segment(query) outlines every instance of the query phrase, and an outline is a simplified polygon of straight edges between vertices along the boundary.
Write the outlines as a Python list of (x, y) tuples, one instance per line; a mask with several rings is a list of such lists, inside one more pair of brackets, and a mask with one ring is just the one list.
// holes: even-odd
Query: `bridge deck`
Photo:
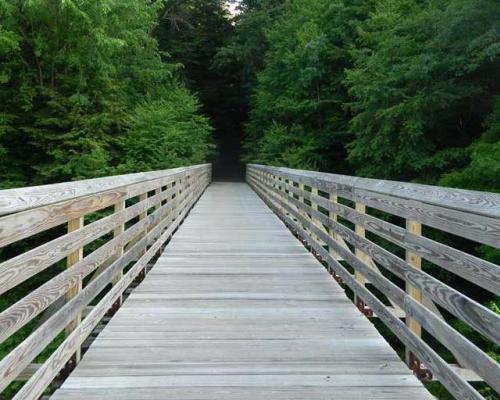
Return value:
[(432, 398), (365, 317), (353, 306), (339, 286), (246, 184), (216, 183), (209, 187), (144, 281), (131, 295), (92, 345), (77, 368), (54, 395), (52, 399), (108, 399), (245, 400), (405, 399), (419, 400)]

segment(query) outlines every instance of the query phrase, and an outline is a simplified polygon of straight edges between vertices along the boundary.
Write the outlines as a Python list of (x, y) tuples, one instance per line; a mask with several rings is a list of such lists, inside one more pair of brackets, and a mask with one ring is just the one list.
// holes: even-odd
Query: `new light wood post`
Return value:
[[(370, 260), (368, 256), (363, 252), (357, 248), (355, 250), (355, 256), (360, 259), (363, 263), (369, 264)], [(358, 308), (361, 311), (366, 314), (370, 314), (366, 307), (363, 300), (356, 296), (355, 301)], [(356, 270), (355, 273), (355, 278), (363, 287), (366, 283), (365, 276)], [(366, 236), (366, 232), (364, 227), (360, 225), (356, 224), (355, 229), (356, 234), (364, 238)], [(355, 206), (356, 211), (362, 214), (366, 214), (366, 205), (365, 205), (356, 201)]]
[[(406, 261), (415, 268), (420, 270), (422, 266), (422, 262), (421, 257), (410, 251), (406, 251)], [(421, 224), (413, 220), (407, 219), (406, 222), (406, 228), (410, 233), (421, 236), (422, 232), (422, 228)], [(422, 331), (421, 325), (414, 319), (410, 317), (406, 317), (406, 323), (410, 330), (417, 336), (421, 337)], [(417, 301), (421, 303), (422, 301), (422, 292), (418, 289), (406, 282), (406, 290), (409, 295)], [(411, 353), (407, 347), (406, 352), (406, 360), (408, 365), (412, 366)]]
[[(312, 216), (312, 220), (315, 226), (316, 226), (320, 229), (322, 229), (322, 225), (321, 224), (318, 220), (313, 217)], [(312, 195), (317, 196), (319, 195), (318, 189), (316, 187), (312, 187), (311, 190)], [(313, 201), (311, 201), (311, 206), (314, 210), (318, 211), (318, 205)], [(316, 235), (314, 235), (316, 241), (321, 242), (321, 239)]]
[[(118, 213), (124, 210), (126, 206), (125, 199), (115, 204), (114, 209), (114, 213)], [(125, 224), (121, 224), (114, 229), (113, 234), (115, 238), (119, 236), (124, 233), (125, 229)], [(122, 278), (123, 274), (123, 269), (117, 274), (116, 274), (112, 281), (112, 285), (114, 285)], [(116, 252), (115, 259), (118, 259), (123, 256), (124, 252), (124, 247), (120, 246)], [(120, 295), (117, 301), (117, 305), (121, 305), (122, 301), (122, 296)]]
[[(76, 250), (67, 256), (66, 267), (69, 268), (76, 264), (83, 259), (83, 247), (81, 247)], [(82, 216), (69, 221), (68, 220), (67, 228), (68, 234), (76, 230), (81, 229), (84, 225), (84, 217)], [(68, 301), (78, 295), (78, 294), (82, 289), (82, 280), (78, 278), (78, 282), (66, 293), (66, 297), (67, 301)], [(82, 317), (81, 313), (78, 313), (75, 319), (68, 324), (65, 329), (66, 334), (69, 335), (81, 322)], [(81, 356), (81, 348), (79, 347), (75, 354), (76, 363), (80, 362)]]
[[(332, 246), (329, 246), (329, 252), (331, 256), (335, 259), (339, 261), (343, 259), (333, 250)], [(338, 196), (330, 193), (329, 195), (329, 199), (331, 203), (336, 204), (338, 201)], [(337, 234), (331, 229), (330, 228), (329, 233), (330, 237), (334, 240), (338, 242)], [(331, 220), (337, 222), (338, 219), (336, 214), (330, 211), (329, 216)]]

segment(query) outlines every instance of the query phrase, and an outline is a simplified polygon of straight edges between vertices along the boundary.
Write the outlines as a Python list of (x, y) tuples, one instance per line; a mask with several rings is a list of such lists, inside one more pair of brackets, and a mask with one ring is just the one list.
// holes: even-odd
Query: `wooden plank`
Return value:
[[(375, 272), (363, 262), (339, 246), (321, 231), (315, 227), (311, 229), (318, 235), (323, 236), (323, 240), (329, 241), (350, 264), (364, 273), (381, 292), (390, 297), (412, 317), (416, 319), (428, 332), (442, 342), (453, 352), (460, 353), (470, 366), (494, 388), (498, 389), (498, 382), (500, 382), (500, 368), (496, 362), (462, 336), (438, 317), (413, 299), (386, 278)], [(420, 340), (419, 345), (415, 347), (414, 338), (418, 338), (412, 333), (411, 342), (406, 336), (405, 340), (401, 339), (401, 330), (398, 328), (398, 337), (402, 340), (420, 357), (424, 354), (426, 365), (430, 362), (436, 362), (434, 355), (430, 353), (430, 349), (425, 342)], [(354, 291), (366, 301), (368, 296), (376, 306), (378, 318), (384, 318), (386, 323), (394, 317), (385, 309), (381, 309), (382, 303), (356, 282)], [(311, 237), (307, 236), (315, 249), (331, 263), (341, 269), (340, 273), (343, 279), (348, 275), (348, 280), (352, 282), (353, 278), (347, 273), (342, 266), (332, 259), (325, 250), (317, 245)], [(464, 380), (447, 366), (445, 386), (450, 384), (453, 389), (447, 386), (450, 391), (457, 390), (455, 384)], [(438, 375), (443, 376), (443, 367), (440, 360), (439, 365), (435, 365)], [(310, 230), (313, 225), (309, 221), (303, 220), (301, 222), (309, 225)], [(460, 383), (460, 391), (469, 390), (468, 386), (463, 387)], [(295, 227), (303, 234), (307, 235), (303, 229)], [(294, 214), (292, 207), (286, 206), (290, 212)], [(297, 212), (296, 218), (301, 218)]]
[(500, 195), (498, 194), (460, 189), (440, 187), (413, 183), (364, 178), (317, 172), (249, 164), (249, 170), (267, 171), (274, 174), (284, 176), (309, 185), (313, 182), (329, 182), (340, 191), (354, 188), (367, 190), (378, 193), (425, 202), (429, 204), (495, 217), (500, 217)]
[[(313, 239), (298, 223), (288, 220), (289, 224), (304, 238), (308, 241), (321, 256), (333, 267), (335, 271), (353, 291), (362, 297), (363, 299), (393, 332), (397, 332), (399, 339), (403, 341), (421, 360), (425, 360), (426, 364), (452, 394), (459, 398), (482, 399), (482, 396), (476, 391), (424, 342), (414, 335), (406, 326), (406, 325), (388, 311), (385, 305), (363, 286), (358, 283), (354, 278), (342, 265), (332, 258), (328, 252), (316, 243)], [(388, 281), (363, 263), (353, 263), (359, 268), (376, 283), (383, 280)], [(265, 187), (261, 186), (260, 182), (254, 181), (255, 189), (265, 197), (274, 195), (266, 191)], [(340, 250), (340, 254), (352, 255), (337, 245), (336, 249)], [(319, 230), (314, 228), (319, 236), (324, 234)], [(495, 369), (494, 362), (490, 366)], [(386, 294), (390, 291), (383, 290)], [(429, 327), (433, 330), (432, 323)], [(346, 258), (352, 263), (353, 260)], [(308, 223), (306, 220), (301, 223)], [(334, 244), (334, 242), (330, 240), (330, 243)], [(420, 306), (417, 302), (416, 305)]]
[[(66, 268), (70, 268), (79, 262), (83, 259), (83, 246), (67, 256)], [(78, 295), (82, 289), (82, 280), (81, 278), (77, 280), (76, 284), (71, 287), (66, 294), (66, 301), (69, 301)], [(68, 221), (68, 233), (81, 229), (84, 225), (84, 217), (82, 216), (74, 220)], [(75, 318), (66, 326), (65, 331), (67, 335), (71, 333), (81, 322), (82, 317), (81, 313), (77, 313)], [(77, 348), (75, 355), (75, 362), (78, 363), (81, 357), (81, 349)]]
[(330, 204), (321, 198), (314, 198), (322, 207), (343, 217), (352, 223), (361, 225), (368, 230), (406, 249), (448, 270), (496, 294), (500, 295), (500, 272), (498, 266), (494, 264), (427, 238), (413, 234), (405, 229), (398, 226), (366, 214), (360, 214), (351, 208), (338, 203), (334, 204)]
[[(197, 185), (198, 189), (186, 194), (186, 202), (177, 204), (185, 211), (171, 224), (168, 218), (155, 227), (148, 236), (140, 240), (130, 252), (141, 252), (144, 247), (143, 242), (153, 237), (155, 241), (147, 251), (127, 273), (104, 297), (99, 303), (99, 307), (94, 307), (90, 313), (54, 352), (42, 366), (14, 397), (16, 399), (36, 399), (50, 382), (75, 350), (84, 340), (119, 296), (143, 268), (174, 229), (181, 221), (183, 216), (187, 213), (200, 191), (204, 186), (202, 181)], [(119, 269), (123, 268), (123, 263), (127, 263), (124, 256), (116, 261), (112, 266), (84, 288), (80, 294), (65, 305), (61, 311), (50, 319), (40, 329), (37, 336), (32, 335), (0, 362), (0, 389), (4, 388), (13, 378), (29, 359), (33, 358), (58, 332), (58, 327), (82, 308), (111, 281)], [(159, 241), (156, 237), (161, 232)], [(162, 230), (168, 225), (168, 230)]]
[(358, 398), (403, 399), (410, 393), (420, 400), (432, 398), (371, 324), (357, 311), (320, 263), (296, 242), (274, 214), (257, 210), (266, 207), (247, 185), (232, 183), (218, 183), (209, 187), (144, 281), (135, 289), (90, 348), (72, 375), (55, 394), (54, 398), (103, 395), (102, 388), (107, 391), (105, 397), (122, 396), (140, 399), (149, 396), (165, 399), (256, 399), (331, 399), (332, 395), (341, 400)]
[[(335, 221), (305, 205), (308, 212), (316, 216), (326, 226), (332, 229), (346, 240), (361, 250), (394, 274), (422, 290), (428, 298), (446, 309), (495, 342), (500, 342), (500, 317), (490, 310), (423, 271), (416, 270), (403, 260), (381, 247), (361, 237), (351, 230)], [(293, 198), (288, 201), (294, 202)], [(351, 254), (348, 258), (353, 259)], [(347, 253), (344, 250), (341, 254)]]
[[(412, 285), (406, 280), (406, 290), (409, 296), (413, 298), (416, 302), (422, 303), (422, 291), (418, 288)], [(407, 316), (406, 319), (406, 323), (411, 332), (417, 336), (421, 338), (422, 332), (422, 327), (414, 318)], [(406, 251), (406, 260), (408, 264), (417, 269), (421, 270), (422, 264), (421, 257), (412, 252)], [(421, 224), (415, 221), (411, 220), (407, 220), (406, 223), (407, 230), (411, 233), (417, 235), (422, 235), (422, 228)], [(407, 347), (406, 352), (406, 361), (408, 365), (410, 365), (411, 359), (411, 351)]]
[(351, 400), (357, 400), (365, 398), (372, 400), (399, 400), (403, 399), (422, 400), (428, 400), (429, 396), (418, 387), (405, 387), (392, 386), (372, 388), (367, 398), (367, 387), (308, 387), (294, 386), (277, 388), (273, 387), (212, 387), (194, 386), (179, 388), (156, 388), (152, 387), (144, 388), (90, 389), (86, 388), (80, 389), (61, 389), (51, 398), (55, 400), (101, 400), (105, 398), (111, 400), (164, 400), (168, 399), (183, 400), (251, 400), (260, 399), (283, 400), (330, 400), (334, 399)]
[[(297, 170), (295, 173), (284, 172), (282, 176), (309, 185), (315, 186), (319, 189), (329, 193), (333, 193), (344, 198), (409, 219), (413, 219), (419, 222), (469, 239), (477, 242), (500, 248), (500, 223), (498, 207), (500, 196), (492, 193), (474, 192), (463, 194), (454, 194), (453, 189), (442, 188), (422, 185), (422, 189), (412, 190), (412, 183), (407, 185), (398, 182), (394, 185), (387, 183), (391, 190), (379, 190), (389, 181), (379, 181), (379, 187), (372, 185), (353, 185), (359, 178), (348, 177), (352, 182), (348, 184), (320, 178), (321, 174), (304, 171), (299, 175)], [(425, 202), (429, 193), (441, 193), (434, 196), (445, 200)], [(477, 205), (483, 204), (484, 208)], [(402, 190), (397, 189), (401, 185)], [(419, 195), (415, 196), (416, 191)]]
[[(167, 184), (177, 177), (183, 177), (188, 171), (180, 171), (175, 174), (167, 174), (163, 177), (158, 178), (154, 180), (148, 180), (123, 186), (117, 186), (116, 188), (87, 195), (82, 197), (78, 196), (69, 198), (59, 202), (38, 206), (34, 208), (28, 206), (28, 210), (11, 214), (0, 218), (0, 247), (1, 247), (64, 223), (79, 216), (93, 212), (113, 205), (118, 201), (136, 196), (140, 194), (154, 189), (159, 185)], [(204, 169), (199, 167), (198, 173), (203, 173)], [(4, 192), (0, 191), (0, 198)], [(48, 186), (46, 191), (51, 192)], [(78, 181), (72, 184), (78, 185)], [(65, 193), (65, 198), (69, 196)]]
[[(76, 248), (82, 247), (104, 235), (109, 232), (114, 228), (130, 220), (151, 206), (156, 199), (151, 198), (146, 202), (136, 204), (128, 208), (104, 218), (100, 219), (77, 230), (71, 232), (19, 255), (0, 264), (0, 294), (8, 290), (52, 265), (67, 256)], [(161, 196), (158, 199), (165, 197)]]
[(90, 254), (71, 268), (53, 278), (37, 288), (20, 300), (9, 307), (0, 314), (0, 341), (5, 339), (11, 335), (35, 317), (46, 308), (64, 294), (72, 287), (91, 273), (103, 263), (113, 257), (116, 252), (117, 248), (122, 246), (133, 238), (149, 224), (159, 218), (172, 209), (172, 204), (164, 206), (162, 212), (153, 214), (142, 220), (127, 230), (121, 235), (111, 240)]
[(4, 190), (0, 191), (0, 215), (15, 213), (29, 209), (40, 207), (90, 195), (106, 191), (124, 187), (131, 187), (135, 184), (168, 177), (172, 177), (177, 178), (177, 176), (196, 171), (207, 171), (211, 168), (209, 164), (202, 164), (188, 167), (183, 167), (160, 171), (156, 171), (122, 175), (91, 179), (71, 182)]

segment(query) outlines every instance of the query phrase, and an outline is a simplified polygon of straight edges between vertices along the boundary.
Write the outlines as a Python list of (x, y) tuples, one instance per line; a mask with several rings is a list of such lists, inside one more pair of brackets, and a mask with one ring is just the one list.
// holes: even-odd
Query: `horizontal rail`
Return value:
[[(0, 293), (24, 292), (22, 296), (7, 296), (14, 299), (0, 314), (0, 342), (4, 343), (15, 334), (24, 335), (23, 340), (0, 361), (0, 393), (13, 381), (29, 378), (14, 399), (37, 399), (61, 371), (78, 362), (82, 344), (102, 318), (120, 304), (123, 294), (133, 281), (142, 276), (148, 263), (157, 255), (211, 181), (211, 165), (205, 164), (196, 166), (28, 188), (0, 191), (0, 255)], [(36, 370), (29, 370), (41, 352), (63, 334), (62, 341), (43, 362), (37, 361)], [(34, 280), (40, 283), (28, 291), (23, 285), (29, 285)], [(28, 335), (24, 331), (30, 322)]]
[[(421, 377), (432, 375), (438, 380), (458, 399), (483, 399), (480, 393), (465, 380), (460, 370), (471, 370), (470, 376), (478, 377), (500, 394), (500, 366), (487, 353), (452, 327), (440, 311), (437, 305), (465, 323), (492, 343), (500, 344), (500, 316), (429, 272), (422, 270), (422, 260), (438, 269), (442, 268), (495, 295), (500, 295), (500, 267), (475, 255), (425, 236), (422, 232), (422, 226), (428, 226), (500, 249), (500, 195), (406, 183), (383, 181), (249, 164), (247, 168), (247, 181), (275, 212), (301, 237), (325, 263), (334, 276), (353, 290), (358, 308), (367, 315), (375, 314), (406, 345), (408, 365)], [(451, 352), (457, 361), (455, 365), (448, 364), (421, 335), (424, 330)], [(406, 317), (404, 322), (391, 312), (387, 302), (403, 311)], [(401, 227), (400, 218), (406, 219), (406, 224)], [(401, 259), (399, 248), (406, 257)]]

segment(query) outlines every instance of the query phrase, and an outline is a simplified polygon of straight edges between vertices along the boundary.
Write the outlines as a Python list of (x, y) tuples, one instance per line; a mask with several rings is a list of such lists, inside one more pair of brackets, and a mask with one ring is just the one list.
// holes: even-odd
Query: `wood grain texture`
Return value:
[[(339, 192), (352, 192), (355, 188), (392, 196), (415, 200), (434, 205), (498, 218), (500, 214), (500, 194), (441, 187), (403, 182), (364, 178), (342, 175), (275, 167), (271, 167), (253, 164), (249, 164), (246, 170), (258, 170), (289, 178), (297, 182), (302, 182), (309, 186), (313, 183), (323, 182), (332, 184)], [(321, 185), (317, 188), (323, 190), (328, 187)]]
[[(3, 217), (0, 222), (1, 233), (14, 232), (23, 226), (4, 223), (27, 215), (37, 230), (47, 229), (57, 221), (68, 221), (68, 233), (7, 261), (0, 265), (0, 290), (4, 292), (66, 257), (67, 269), (44, 283), (0, 313), (0, 342), (6, 339), (50, 306), (58, 304), (35, 328), (25, 340), (0, 361), (0, 391), (15, 379), (26, 377), (25, 368), (64, 328), (69, 338), (88, 328), (90, 321), (97, 323), (110, 307), (103, 299), (95, 306), (89, 308), (89, 304), (111, 281), (118, 288), (113, 290), (113, 297), (105, 296), (106, 301), (115, 301), (135, 277), (137, 268), (143, 268), (178, 226), (211, 179), (211, 168), (207, 165), (147, 175), (148, 179), (135, 181), (124, 188), (119, 187), (121, 195), (110, 197), (107, 201), (119, 199), (115, 206), (115, 213), (87, 225), (83, 224), (84, 215), (97, 209), (109, 206), (107, 202), (82, 203), (78, 193), (84, 197), (102, 198), (103, 192), (87, 195), (87, 187), (82, 188), (79, 182), (67, 184), (78, 189), (74, 199), (66, 192), (61, 203), (49, 204), (49, 200), (26, 210)], [(45, 363), (36, 371), (16, 398), (37, 398), (51, 381), (46, 379), (47, 373), (53, 378), (66, 363), (58, 358), (58, 368), (54, 369)], [(112, 231), (114, 237), (84, 257), (82, 247)], [(172, 196), (174, 191), (170, 186), (177, 179), (183, 181), (183, 193), (173, 201)], [(72, 214), (63, 207), (59, 209), (61, 216), (55, 212), (64, 202), (77, 203), (81, 209)], [(155, 193), (150, 197), (142, 196), (137, 204), (126, 207), (125, 199), (142, 195), (145, 191)], [(127, 281), (122, 275), (123, 268), (132, 262), (136, 262), (127, 276)], [(83, 279), (98, 268), (100, 273), (92, 280), (86, 280), (86, 285), (82, 285)], [(78, 357), (80, 343), (68, 349), (68, 359), (76, 352)], [(7, 239), (8, 243), (30, 235), (31, 231)], [(124, 247), (139, 235), (141, 239), (124, 252)], [(53, 213), (45, 214), (39, 210), (51, 207)], [(82, 321), (80, 316), (85, 310), (87, 315)], [(61, 297), (66, 297), (66, 302), (57, 302)], [(100, 188), (109, 192), (108, 185)], [(50, 192), (54, 186), (45, 187)], [(125, 229), (128, 220), (129, 226)]]
[(289, 190), (293, 190), (308, 200), (317, 202), (322, 208), (338, 215), (356, 225), (361, 225), (371, 232), (398, 245), (406, 250), (410, 251), (425, 259), (490, 291), (496, 295), (500, 295), (500, 269), (498, 265), (492, 263), (430, 239), (413, 233), (401, 227), (367, 214), (361, 214), (354, 209), (338, 203), (331, 203), (325, 198), (318, 196), (314, 196), (308, 192), (301, 192), (288, 187)]
[[(343, 225), (330, 219), (325, 215), (294, 199), (288, 198), (288, 202), (296, 207), (303, 207), (311, 215), (317, 218), (326, 226), (334, 231), (340, 236), (384, 267), (413, 286), (423, 291), (427, 297), (446, 309), (497, 344), (500, 342), (500, 316), (425, 272), (414, 268), (404, 260), (378, 245), (360, 236), (355, 232)], [(301, 214), (295, 212), (297, 219)], [(350, 253), (348, 258), (353, 259)]]
[(368, 321), (350, 303), (343, 291), (327, 272), (286, 229), (279, 220), (245, 184), (217, 183), (210, 186), (174, 236), (144, 282), (135, 289), (90, 348), (74, 372), (54, 395), (54, 399), (95, 397), (107, 391), (105, 397), (180, 399), (308, 399), (333, 398), (343, 400), (358, 398), (403, 399), (410, 394), (416, 399), (432, 399), (430, 395)]
[[(309, 244), (320, 254), (343, 280), (347, 279), (347, 284), (371, 306), (375, 304), (377, 316), (392, 328), (396, 327), (393, 317), (381, 302), (363, 288), (315, 239), (316, 235), (324, 241), (342, 256), (355, 270), (367, 276), (374, 286), (388, 297), (393, 299), (415, 323), (421, 324), (428, 332), (442, 342), (459, 360), (478, 373), (496, 390), (500, 390), (500, 369), (497, 363), (444, 322), (441, 317), (421, 305), (419, 301), (406, 294), (388, 279), (372, 269), (365, 260), (342, 247), (329, 235), (316, 227), (312, 218), (320, 220), (322, 224), (341, 235), (356, 248), (360, 248), (372, 257), (374, 253), (366, 250), (375, 244), (369, 242), (357, 233), (339, 224), (298, 199), (309, 197), (302, 192), (298, 193), (297, 199), (289, 196), (285, 199), (281, 197), (279, 188), (265, 184), (250, 170), (247, 176), (250, 183), (276, 211), (281, 213), (290, 225), (308, 240)], [(399, 328), (394, 332), (419, 357), (425, 355), (426, 366), (430, 362), (435, 369), (439, 378), (457, 398), (481, 398), (451, 367), (444, 365), (442, 360), (421, 340), (414, 341), (419, 337), (412, 332), (410, 337), (404, 331)], [(494, 315), (492, 319), (485, 315), (477, 319), (471, 315), (462, 318), (480, 330), (484, 327), (491, 330), (491, 338), (497, 342), (494, 331), (489, 324), (495, 324), (498, 316)], [(418, 256), (410, 252), (407, 269), (413, 277), (422, 273), (417, 269), (419, 262)], [(390, 270), (413, 284), (416, 281), (409, 276), (398, 274), (405, 269)], [(458, 302), (456, 306), (456, 312), (470, 312), (470, 308)], [(355, 219), (348, 219), (354, 222), (365, 216), (358, 210), (351, 210), (351, 215), (356, 215)], [(331, 210), (331, 204), (326, 198), (317, 202), (327, 210)], [(333, 209), (343, 216), (347, 207), (334, 205)], [(374, 256), (375, 261), (386, 267), (390, 266), (383, 258)], [(455, 291), (449, 298), (452, 302), (463, 296)], [(419, 229), (409, 227), (412, 235), (419, 237)], [(392, 255), (378, 246), (378, 249), (392, 259)], [(435, 299), (438, 292), (446, 293), (437, 288), (432, 295)], [(404, 261), (398, 258), (391, 260), (397, 264)], [(430, 288), (425, 288), (418, 286), (428, 293)], [(295, 190), (289, 186), (285, 188)], [(307, 212), (300, 212), (299, 208)], [(309, 219), (303, 216), (310, 215)]]
[(90, 195), (114, 189), (126, 187), (133, 188), (134, 184), (147, 182), (169, 177), (177, 178), (190, 172), (210, 169), (210, 164), (204, 164), (187, 167), (183, 167), (160, 171), (155, 171), (121, 175), (48, 185), (37, 186), (22, 188), (4, 190), (0, 191), (0, 215), (15, 213), (29, 209), (42, 207), (43, 206)]
[[(166, 220), (168, 229), (162, 230), (161, 224), (153, 229), (161, 232), (159, 238), (153, 242), (149, 248), (138, 260), (119, 282), (115, 284), (112, 288), (82, 322), (55, 351), (15, 396), (14, 400), (29, 399), (37, 399), (43, 391), (69, 359), (75, 350), (86, 338), (116, 300), (137, 276), (162, 245), (174, 232), (204, 189), (209, 180), (197, 183), (190, 192), (185, 193), (186, 203), (181, 203), (177, 205), (183, 209), (173, 221)], [(111, 267), (91, 283), (97, 287), (104, 282), (110, 282), (117, 270)], [(148, 239), (145, 237), (135, 245), (137, 251), (142, 252), (143, 246), (142, 241)]]
[[(403, 322), (389, 312), (386, 306), (367, 289), (358, 283), (353, 276), (321, 246), (303, 229), (300, 222), (296, 222), (287, 217), (287, 223), (314, 248), (317, 253), (327, 261), (330, 266), (354, 292), (362, 298), (378, 316), (397, 336), (405, 344), (425, 363), (452, 394), (458, 399), (484, 399), (481, 395), (473, 388), (424, 342), (414, 335)], [(251, 178), (250, 181), (255, 190), (265, 198), (273, 209), (278, 210), (282, 208), (283, 204), (278, 209), (277, 204), (279, 198), (267, 188)], [(365, 264), (361, 262), (356, 266), (376, 282), (387, 279), (377, 274)], [(287, 209), (293, 213), (292, 208), (285, 205)], [(336, 249), (344, 250), (337, 244)], [(320, 230), (316, 230), (319, 235), (323, 234)], [(304, 222), (311, 227), (312, 223)]]
[(312, 172), (250, 165), (249, 172), (268, 169), (284, 179), (291, 179), (297, 182), (316, 187), (320, 190), (394, 214), (404, 218), (413, 219), (419, 222), (496, 248), (500, 248), (500, 194), (469, 191), (431, 186), (389, 181), (375, 180)]

